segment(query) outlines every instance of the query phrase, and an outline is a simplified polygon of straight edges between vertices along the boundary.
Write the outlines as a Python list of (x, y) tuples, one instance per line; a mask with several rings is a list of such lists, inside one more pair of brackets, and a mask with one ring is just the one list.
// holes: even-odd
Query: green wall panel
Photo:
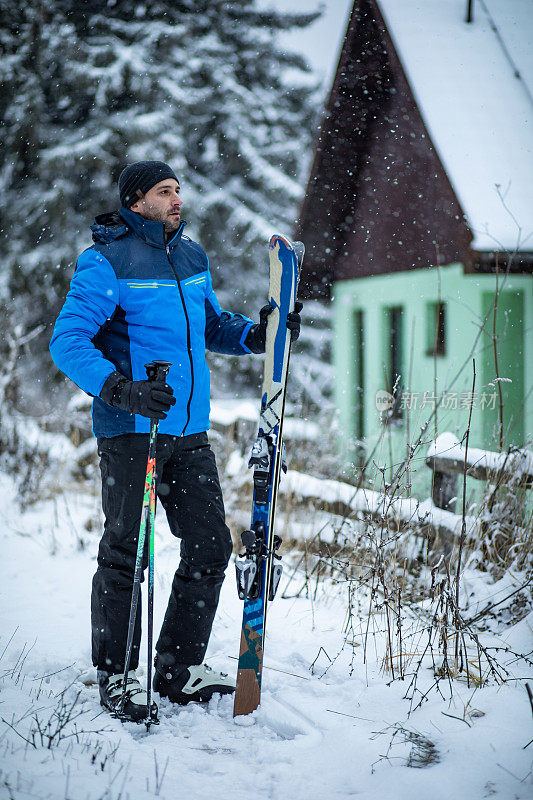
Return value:
[[(434, 434), (449, 431), (462, 438), (466, 430), (470, 402), (473, 402), (470, 445), (495, 450), (494, 429), (497, 386), (489, 386), (495, 376), (492, 341), (482, 329), (494, 297), (496, 279), (494, 275), (466, 275), (459, 263), (439, 268), (424, 269), (338, 282), (334, 285), (334, 355), (337, 375), (336, 398), (342, 434), (341, 446), (353, 461), (354, 441), (363, 434), (367, 453), (375, 447), (375, 463), (389, 465), (403, 459), (408, 442), (413, 442), (432, 410), (435, 397), (446, 391), (446, 400), (431, 423), (417, 457), (421, 463)], [(533, 282), (530, 276), (509, 275), (501, 288), (497, 321), (500, 376), (513, 380), (503, 386), (506, 410), (504, 416), (505, 444), (523, 444), (533, 432)], [(376, 404), (376, 393), (387, 389), (386, 371), (390, 369), (390, 311), (391, 307), (402, 307), (402, 358), (403, 416), (384, 428)], [(446, 341), (443, 353), (435, 356), (428, 352), (428, 315), (439, 301), (445, 304)], [(472, 399), (472, 356), (476, 359), (476, 393)], [(364, 393), (362, 408), (360, 402), (361, 382)], [(484, 324), (492, 330), (492, 319)], [(418, 470), (417, 481), (425, 471)], [(362, 318), (363, 332), (359, 330)]]

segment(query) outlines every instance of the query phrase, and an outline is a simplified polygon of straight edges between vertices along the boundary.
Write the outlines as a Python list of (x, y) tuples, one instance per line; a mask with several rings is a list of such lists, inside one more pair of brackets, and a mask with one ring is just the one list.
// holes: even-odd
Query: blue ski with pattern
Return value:
[(276, 551), (282, 541), (275, 534), (276, 501), (281, 471), (283, 467), (283, 418), (290, 349), (290, 333), (287, 328), (287, 315), (294, 310), (300, 268), (304, 251), (302, 243), (292, 244), (282, 236), (274, 235), (269, 242), (270, 272), (269, 302), (273, 309), (268, 318), (264, 372), (258, 435), (252, 449), (249, 465), (254, 471), (254, 486), (251, 529), (243, 533), (242, 539), (245, 551), (236, 561), (238, 590), (244, 606), (237, 680), (233, 716), (248, 714), (258, 707), (260, 700), (266, 621), (268, 602), (273, 599), (281, 574), (281, 567)]

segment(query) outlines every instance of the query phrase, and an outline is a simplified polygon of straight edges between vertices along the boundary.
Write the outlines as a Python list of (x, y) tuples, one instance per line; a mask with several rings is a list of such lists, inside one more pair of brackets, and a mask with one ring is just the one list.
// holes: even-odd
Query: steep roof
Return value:
[(467, 0), (377, 0), (423, 119), (457, 196), (463, 208), (474, 237), (472, 246), (478, 250), (527, 248), (533, 250), (533, 45), (533, 2), (529, 0), (473, 0), (473, 22), (465, 23)]
[(336, 74), (316, 148), (315, 157), (297, 231), (308, 247), (304, 290), (312, 294), (326, 294), (333, 280), (434, 265), (438, 251), (440, 264), (460, 260), (468, 269), (483, 262), (483, 251), (533, 249), (530, 195), (533, 184), (533, 160), (531, 150), (531, 118), (533, 107), (528, 81), (533, 81), (533, 58), (526, 44), (533, 17), (531, 0), (475, 0), (474, 23), (464, 22), (467, 0), (355, 0)]

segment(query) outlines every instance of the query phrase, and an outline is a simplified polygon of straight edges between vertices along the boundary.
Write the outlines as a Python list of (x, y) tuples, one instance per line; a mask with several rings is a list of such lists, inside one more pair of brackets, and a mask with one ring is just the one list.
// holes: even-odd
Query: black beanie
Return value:
[(129, 165), (121, 172), (118, 183), (121, 205), (129, 209), (136, 201), (140, 199), (137, 193), (139, 189), (144, 196), (155, 184), (168, 178), (172, 178), (178, 180), (174, 172), (170, 166), (164, 162), (160, 161), (140, 161)]

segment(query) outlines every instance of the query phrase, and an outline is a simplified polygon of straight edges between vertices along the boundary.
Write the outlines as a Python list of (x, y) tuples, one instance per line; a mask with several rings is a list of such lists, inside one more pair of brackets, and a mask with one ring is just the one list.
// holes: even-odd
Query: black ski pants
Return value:
[[(166, 513), (171, 532), (181, 539), (181, 559), (173, 580), (169, 601), (156, 649), (162, 663), (169, 669), (175, 664), (200, 664), (204, 658), (218, 602), (225, 571), (232, 549), (231, 537), (225, 522), (225, 514), (215, 459), (205, 432), (182, 437), (160, 434), (157, 439), (156, 484), (158, 497)], [(98, 439), (102, 485), (102, 499), (105, 518), (104, 532), (99, 547), (97, 571), (93, 579), (91, 604), (92, 626), (92, 653), (94, 666), (111, 674), (123, 672), (128, 625), (148, 452), (148, 434), (127, 434), (115, 437)], [(130, 669), (138, 667), (141, 633), (141, 605), (139, 601)], [(148, 565), (148, 538), (145, 543), (143, 569)]]

